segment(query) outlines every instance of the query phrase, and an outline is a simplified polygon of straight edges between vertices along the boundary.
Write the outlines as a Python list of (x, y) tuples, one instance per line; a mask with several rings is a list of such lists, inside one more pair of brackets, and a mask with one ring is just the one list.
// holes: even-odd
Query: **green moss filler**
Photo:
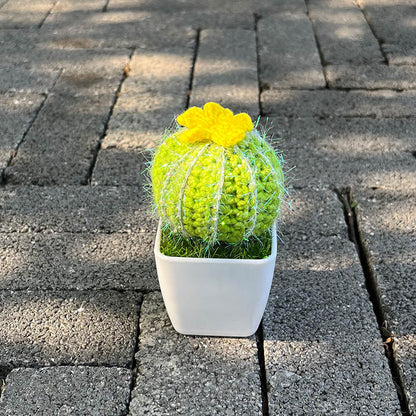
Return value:
[(187, 238), (198, 237), (209, 247), (218, 242), (235, 243), (248, 240), (251, 236), (261, 236), (271, 227), (278, 216), (284, 193), (284, 176), (282, 170), (282, 157), (276, 154), (265, 138), (254, 129), (246, 133), (243, 140), (228, 148), (211, 141), (201, 141), (190, 143), (182, 143), (179, 138), (184, 129), (180, 129), (166, 138), (156, 151), (151, 170), (151, 176), (154, 199), (162, 224), (167, 225), (171, 231)]
[(184, 239), (180, 233), (172, 233), (167, 226), (161, 232), (160, 252), (165, 255), (175, 257), (206, 258), (220, 258), (243, 259), (264, 259), (270, 256), (272, 251), (272, 235), (269, 229), (260, 236), (253, 236), (246, 240), (238, 243), (230, 243), (219, 241), (212, 245), (207, 245), (202, 239), (195, 237)]

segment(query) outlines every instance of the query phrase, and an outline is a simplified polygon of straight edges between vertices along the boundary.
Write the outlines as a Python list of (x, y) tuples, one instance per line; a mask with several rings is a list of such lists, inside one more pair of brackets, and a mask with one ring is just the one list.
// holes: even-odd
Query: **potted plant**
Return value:
[(215, 103), (206, 103), (203, 108), (191, 107), (177, 118), (177, 129), (173, 132), (167, 132), (162, 143), (156, 148), (151, 165), (151, 180), (154, 203), (159, 217), (159, 223), (154, 250), (159, 281), (167, 312), (176, 331), (190, 335), (229, 336), (250, 336), (255, 332), (262, 318), (269, 294), (273, 276), (276, 253), (276, 222), (285, 192), (282, 168), (283, 158), (267, 143), (265, 135), (258, 132), (249, 116), (243, 113), (237, 115)]

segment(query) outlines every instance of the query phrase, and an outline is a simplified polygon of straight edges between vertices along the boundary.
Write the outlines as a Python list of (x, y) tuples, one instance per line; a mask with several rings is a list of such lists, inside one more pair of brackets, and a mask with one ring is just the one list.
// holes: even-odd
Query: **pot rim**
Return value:
[(184, 257), (168, 256), (160, 252), (161, 230), (161, 220), (159, 219), (155, 242), (154, 249), (154, 255), (165, 261), (170, 261), (180, 263), (204, 263), (208, 264), (217, 263), (228, 263), (251, 264), (259, 264), (266, 263), (270, 262), (271, 258), (276, 258), (277, 252), (277, 243), (276, 226), (276, 222), (273, 223), (272, 230), (272, 246), (271, 253), (268, 257), (261, 259), (241, 259), (219, 258), (210, 258), (188, 257)]

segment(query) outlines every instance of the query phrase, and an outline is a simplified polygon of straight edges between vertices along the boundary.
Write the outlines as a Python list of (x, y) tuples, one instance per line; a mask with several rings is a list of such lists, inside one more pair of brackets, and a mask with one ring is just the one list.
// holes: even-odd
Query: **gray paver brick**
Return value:
[[(416, 210), (414, 204), (416, 196), (415, 188), (409, 189), (404, 182), (402, 187), (388, 190), (378, 189), (371, 191), (363, 192), (358, 188), (356, 198), (358, 202), (359, 221), (369, 249), (372, 263), (381, 289), (382, 299), (388, 322), (395, 336), (395, 354), (403, 372), (405, 387), (411, 398), (413, 409), (416, 398), (416, 340), (414, 335), (416, 331), (416, 308), (414, 300), (416, 296), (414, 277), (416, 273)], [(413, 185), (416, 181), (416, 166), (413, 166)]]
[(267, 115), (274, 115), (286, 117), (335, 117), (339, 116), (350, 117), (374, 117), (379, 118), (412, 117), (416, 117), (416, 91), (406, 91), (400, 92), (388, 90), (367, 91), (363, 90), (339, 91), (331, 90), (317, 90), (311, 91), (303, 90), (269, 90), (262, 93), (261, 97), (263, 112)]
[(91, 11), (102, 12), (108, 2), (105, 0), (59, 0), (52, 9), (51, 13), (56, 13), (82, 11)]
[(384, 62), (384, 58), (380, 50), (378, 42), (371, 31), (361, 11), (353, 0), (342, 0), (335, 2), (327, 0), (316, 0), (308, 2), (309, 15), (313, 23), (325, 64), (367, 64), (371, 63)]
[(173, 330), (163, 304), (161, 294), (153, 293), (145, 297), (141, 312), (139, 350), (136, 356), (138, 373), (130, 407), (130, 415), (142, 415), (146, 410), (149, 414), (168, 415), (176, 414), (243, 415), (261, 415), (261, 397), (256, 344), (253, 339), (239, 339), (192, 337), (180, 335)]
[(246, 112), (253, 116), (259, 115), (256, 43), (254, 31), (236, 30), (202, 30), (200, 37), (200, 42), (195, 66), (190, 105), (199, 107), (210, 101), (217, 102), (235, 112)]
[(416, 33), (415, 23), (416, 19), (416, 3), (412, 0), (358, 0), (358, 2), (363, 9), (378, 38), (382, 43), (383, 50), (386, 54), (389, 63), (395, 65), (412, 65), (416, 64), (416, 47), (415, 43)]
[(413, 172), (414, 168), (414, 159), (411, 152), (414, 148), (416, 123), (415, 119), (394, 119), (346, 118), (320, 119), (312, 118), (285, 120), (273, 119), (274, 129), (282, 139), (276, 145), (283, 151), (289, 167), (296, 165), (291, 184), (297, 187), (311, 187), (326, 188), (331, 185), (360, 187), (365, 188), (380, 187), (393, 189), (404, 185), (413, 189), (416, 185)]
[(150, 198), (137, 186), (103, 187), (68, 186), (62, 187), (8, 186), (0, 189), (0, 232), (5, 233), (46, 232), (65, 233), (135, 233), (155, 231), (157, 224), (150, 205)]
[(349, 241), (342, 208), (334, 192), (327, 190), (316, 190), (308, 188), (293, 192), (290, 208), (285, 208), (282, 213), (283, 232), (282, 239), (285, 245), (279, 244), (274, 281), (264, 319), (265, 333), (282, 340), (309, 341), (321, 340), (333, 342), (341, 338), (348, 338), (352, 332), (360, 339), (365, 339), (369, 336), (375, 339), (379, 336), (377, 325), (365, 287), (361, 267), (353, 244)]
[(141, 295), (119, 293), (114, 291), (70, 292), (6, 291), (0, 290), (0, 328), (2, 335), (0, 339), (0, 365), (8, 367), (62, 365), (101, 365), (126, 367), (132, 364), (136, 338), (138, 313)]
[(382, 346), (377, 342), (354, 342), (354, 334), (347, 342), (340, 344), (325, 342), (310, 342), (301, 340), (294, 342), (288, 342), (284, 340), (265, 340), (265, 351), (270, 388), (269, 397), (270, 415), (276, 416), (295, 415), (369, 415), (386, 414), (399, 416), (401, 413), (395, 389), (391, 380), (387, 363), (385, 359)]
[[(85, 184), (94, 155), (99, 144), (110, 110), (115, 98), (115, 94), (123, 75), (123, 70), (127, 60), (126, 51), (109, 51), (98, 54), (102, 62), (100, 66), (91, 71), (91, 66), (75, 66), (70, 70), (66, 70), (57, 82), (52, 93), (48, 97), (42, 109), (27, 135), (25, 141), (19, 148), (17, 155), (5, 172), (6, 181), (11, 184), (33, 184), (42, 185), (65, 184)], [(90, 56), (93, 63), (94, 58)]]
[(120, 416), (125, 415), (129, 398), (131, 371), (123, 368), (81, 367), (54, 367), (34, 369), (27, 369), (21, 368), (13, 370), (7, 377), (6, 386), (0, 401), (0, 408), (3, 416), (26, 415), (53, 416), (75, 414), (79, 416)]
[(129, 75), (123, 83), (120, 95), (114, 108), (109, 124), (107, 134), (102, 143), (93, 175), (92, 183), (96, 185), (125, 184), (142, 184), (145, 176), (140, 174), (145, 168), (145, 161), (151, 158), (145, 150), (153, 147), (161, 140), (164, 130), (172, 124), (175, 117), (184, 111), (187, 100), (194, 45), (192, 47), (153, 51), (137, 51), (129, 64)]
[(24, 134), (29, 127), (31, 122), (34, 118), (37, 111), (46, 97), (31, 93), (24, 93), (10, 92), (5, 94), (0, 95), (0, 147), (0, 178), (2, 172), (6, 167), (13, 154), (14, 150), (20, 143)]
[(277, 88), (321, 88), (326, 86), (322, 70), (319, 56), (313, 33), (311, 24), (306, 14), (298, 12), (275, 13), (263, 18), (258, 22), (259, 52), (260, 64), (260, 80), (262, 84)]
[(0, 289), (66, 289), (85, 290), (108, 289), (125, 290), (129, 289), (144, 290), (153, 290), (158, 288), (158, 284), (153, 254), (153, 249), (155, 233), (125, 234), (117, 234), (57, 233), (12, 233), (0, 235), (0, 242), (2, 267), (0, 273)]
[(279, 245), (274, 281), (263, 321), (264, 329), (266, 367), (269, 391), (270, 415), (302, 414), (310, 415), (323, 414), (399, 414), (400, 407), (385, 356), (375, 317), (368, 297), (360, 264), (353, 245), (348, 239), (341, 206), (332, 192), (308, 189), (298, 190), (293, 197), (292, 212), (283, 211), (284, 230), (286, 228), (285, 245)]
[(45, 48), (129, 48), (156, 49), (174, 46), (186, 46), (193, 42), (195, 37), (195, 32), (190, 25), (179, 26), (162, 17), (158, 20), (158, 16), (142, 11), (123, 11), (100, 13), (88, 11), (77, 11), (65, 13), (56, 13), (49, 16), (42, 27), (40, 35), (40, 44)]
[[(202, 13), (213, 11), (219, 14), (232, 15), (243, 13), (252, 15), (254, 13), (267, 13), (271, 11), (280, 10), (291, 10), (306, 11), (305, 5), (303, 0), (258, 0), (254, 2), (251, 0), (240, 0), (237, 2), (225, 2), (222, 0), (212, 0), (208, 2), (199, 2), (197, 3), (192, 0), (184, 0), (179, 2), (174, 0), (142, 0), (140, 4), (142, 10), (150, 12), (166, 13), (166, 9), (174, 13), (178, 14), (186, 12), (190, 12), (193, 16), (197, 16)], [(108, 10), (126, 9), (137, 6), (137, 0), (110, 0)]]
[(150, 183), (149, 173), (148, 172), (150, 155), (138, 149), (120, 149), (116, 147), (111, 147), (100, 150), (94, 170), (91, 182), (92, 185), (117, 186), (122, 185), (143, 187)]
[(329, 88), (350, 88), (355, 89), (359, 88), (366, 89), (395, 89), (404, 90), (416, 88), (416, 68), (413, 66), (389, 66), (381, 64), (374, 64), (372, 65), (329, 65), (324, 68), (326, 78), (327, 78)]
[(0, 29), (9, 28), (20, 28), (37, 27), (42, 23), (57, 0), (39, 0), (34, 2), (30, 2), (23, 0), (12, 0), (14, 1), (9, 1), (0, 9)]

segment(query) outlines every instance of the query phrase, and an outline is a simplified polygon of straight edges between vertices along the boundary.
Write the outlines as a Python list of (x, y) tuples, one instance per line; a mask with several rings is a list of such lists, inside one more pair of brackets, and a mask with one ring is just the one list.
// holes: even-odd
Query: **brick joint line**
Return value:
[(126, 415), (130, 414), (130, 406), (132, 399), (132, 394), (137, 384), (137, 361), (135, 357), (139, 350), (140, 332), (140, 319), (142, 304), (143, 306), (144, 297), (143, 297), (139, 306), (138, 314), (137, 319), (137, 324), (135, 334), (135, 345), (132, 359), (131, 368), (132, 372), (130, 386), (130, 390), (128, 402), (126, 408)]
[(35, 112), (34, 116), (30, 121), (27, 128), (24, 132), (20, 140), (15, 146), (12, 153), (9, 158), (4, 169), (0, 173), (0, 186), (7, 185), (7, 181), (6, 170), (11, 164), (14, 158), (17, 156), (20, 146), (24, 143), (27, 136), (32, 127), (45, 104), (49, 96), (50, 92), (52, 92), (57, 82), (62, 75), (63, 69), (60, 70), (51, 87), (48, 92), (40, 94), (44, 96), (44, 98)]
[(99, 151), (101, 150), (102, 142), (106, 136), (108, 132), (109, 123), (113, 113), (115, 107), (118, 101), (123, 83), (129, 75), (130, 68), (130, 64), (136, 48), (132, 48), (130, 55), (129, 53), (128, 61), (125, 66), (123, 72), (120, 82), (114, 96), (113, 102), (110, 108), (106, 121), (105, 120), (103, 131), (99, 138), (98, 143), (94, 150), (92, 160), (89, 168), (85, 178), (81, 183), (81, 185), (91, 185), (91, 181), (94, 169), (95, 169)]
[(261, 83), (260, 72), (260, 49), (259, 45), (258, 28), (258, 23), (262, 16), (258, 14), (254, 13), (254, 30), (255, 34), (256, 52), (256, 61), (257, 71), (258, 93), (258, 98), (259, 116), (264, 116), (264, 114), (262, 106), (261, 95), (263, 91), (262, 82)]
[(48, 11), (45, 16), (39, 24), (38, 27), (38, 29), (41, 29), (46, 20), (52, 12), (52, 11), (56, 5), (59, 1), (60, 0), (56, 0), (53, 4), (51, 8)]
[(318, 38), (315, 31), (314, 24), (311, 18), (309, 8), (309, 1), (311, 0), (305, 0), (305, 4), (307, 11), (307, 15), (312, 27), (312, 33), (313, 31), (314, 38), (318, 52), (320, 58), (321, 66), (322, 73), (325, 80), (326, 86), (327, 89), (328, 87), (328, 80), (324, 68), (327, 64), (327, 63), (323, 54), (321, 46)]
[(378, 37), (376, 33), (372, 24), (371, 23), (367, 13), (366, 12), (360, 0), (355, 0), (355, 2), (357, 6), (361, 11), (372, 33), (374, 37), (377, 41), (378, 42), (380, 51), (383, 57), (384, 61), (385, 64), (388, 65), (388, 62), (387, 57), (383, 49), (382, 44), (384, 43), (383, 40)]
[(264, 350), (264, 336), (263, 321), (261, 321), (255, 335), (256, 336), (256, 340), (258, 355), (259, 369), (259, 373), (261, 386), (262, 408), (262, 412), (263, 416), (268, 416), (270, 415), (269, 411), (268, 390), (267, 376), (265, 359)]
[(381, 291), (376, 273), (370, 257), (369, 250), (366, 244), (362, 229), (360, 225), (357, 207), (357, 203), (354, 199), (352, 191), (350, 187), (340, 188), (332, 187), (343, 207), (345, 221), (348, 229), (349, 240), (354, 244), (361, 264), (365, 280), (366, 288), (375, 314), (385, 350), (385, 355), (388, 361), (392, 377), (393, 383), (395, 385), (403, 416), (407, 416), (411, 415), (410, 408), (410, 393), (406, 389), (403, 377), (403, 373), (395, 352), (395, 338), (392, 332), (385, 312), (385, 308), (381, 298)]
[(193, 87), (193, 84), (195, 69), (196, 62), (199, 49), (201, 33), (201, 29), (199, 27), (197, 30), (195, 41), (195, 46), (191, 67), (189, 84), (187, 97), (185, 107), (186, 110), (189, 106), (190, 100)]

